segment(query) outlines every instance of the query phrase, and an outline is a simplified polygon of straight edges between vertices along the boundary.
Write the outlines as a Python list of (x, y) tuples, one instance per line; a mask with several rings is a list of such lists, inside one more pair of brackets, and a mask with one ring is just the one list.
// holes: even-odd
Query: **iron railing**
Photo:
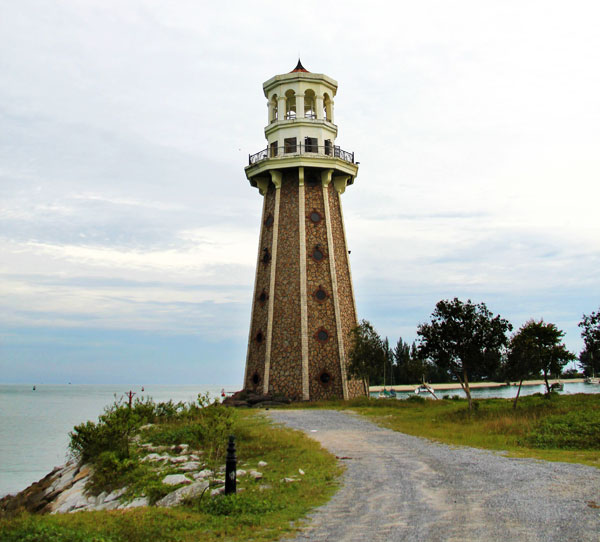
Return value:
[(252, 165), (268, 158), (273, 158), (284, 157), (292, 155), (309, 155), (324, 156), (334, 158), (339, 158), (350, 163), (354, 163), (354, 153), (342, 149), (338, 146), (333, 145), (321, 146), (300, 143), (298, 144), (289, 144), (279, 147), (269, 147), (249, 156), (249, 165)]

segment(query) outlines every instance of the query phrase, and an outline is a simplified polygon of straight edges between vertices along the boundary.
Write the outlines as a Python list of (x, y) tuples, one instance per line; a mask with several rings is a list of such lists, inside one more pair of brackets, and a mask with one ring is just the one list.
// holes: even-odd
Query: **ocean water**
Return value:
[(0, 497), (18, 492), (43, 477), (55, 467), (66, 462), (69, 433), (74, 426), (88, 420), (96, 421), (104, 408), (123, 396), (130, 389), (136, 393), (136, 397), (151, 397), (156, 401), (195, 402), (199, 393), (210, 393), (212, 397), (219, 398), (221, 388), (201, 386), (146, 386), (144, 393), (139, 386), (132, 387), (124, 385), (107, 386), (85, 385), (37, 385), (34, 392), (31, 385), (0, 385)]

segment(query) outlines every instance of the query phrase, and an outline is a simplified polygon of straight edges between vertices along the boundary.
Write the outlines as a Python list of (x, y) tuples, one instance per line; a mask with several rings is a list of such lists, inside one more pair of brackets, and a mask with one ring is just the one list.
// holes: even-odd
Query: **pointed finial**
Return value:
[(296, 67), (289, 73), (300, 72), (304, 72), (309, 73), (308, 70), (305, 69), (302, 64), (300, 59), (299, 57)]

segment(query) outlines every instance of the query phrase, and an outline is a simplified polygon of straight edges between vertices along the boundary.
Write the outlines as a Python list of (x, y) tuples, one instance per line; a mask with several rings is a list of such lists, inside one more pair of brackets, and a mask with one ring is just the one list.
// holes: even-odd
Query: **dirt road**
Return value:
[(336, 411), (308, 410), (268, 411), (273, 420), (305, 432), (339, 457), (346, 466), (342, 488), (329, 503), (313, 512), (308, 525), (295, 540), (299, 541), (407, 541), (537, 541), (541, 542), (600, 541), (600, 470), (580, 465), (508, 458), (493, 452), (463, 447), (446, 446), (379, 427), (356, 415)]

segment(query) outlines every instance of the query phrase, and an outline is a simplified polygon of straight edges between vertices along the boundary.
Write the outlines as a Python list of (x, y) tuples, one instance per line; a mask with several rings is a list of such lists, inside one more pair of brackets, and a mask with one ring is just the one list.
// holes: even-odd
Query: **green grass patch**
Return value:
[[(204, 497), (188, 501), (180, 507), (169, 509), (150, 507), (119, 511), (83, 512), (42, 516), (23, 513), (16, 517), (0, 519), (0, 538), (1, 542), (31, 541), (102, 542), (191, 541), (242, 540), (271, 541), (296, 530), (302, 518), (313, 508), (325, 503), (338, 488), (338, 478), (342, 471), (334, 457), (300, 432), (272, 425), (260, 412), (235, 410), (217, 406), (224, 411), (219, 414), (216, 410), (202, 415), (215, 416), (218, 425), (222, 422), (221, 415), (228, 419), (224, 430), (236, 436), (238, 469), (257, 469), (263, 473), (262, 481), (240, 476), (237, 486), (245, 490), (233, 496)], [(215, 451), (215, 443), (207, 442), (206, 435), (217, 430), (188, 412), (178, 416), (172, 416), (156, 426), (143, 431), (143, 443), (147, 438), (155, 444), (180, 444), (179, 439), (191, 436), (198, 439), (187, 443), (201, 448), (207, 454), (214, 453), (217, 462), (223, 460), (223, 453)], [(142, 470), (148, 467), (136, 460), (138, 453), (136, 446), (130, 446), (128, 459), (118, 458), (114, 451), (99, 461), (116, 461), (120, 464), (112, 467), (122, 470), (117, 486), (129, 478), (135, 493), (162, 497), (163, 489), (159, 479)], [(280, 481), (285, 477), (296, 477), (300, 481), (286, 484)], [(130, 459), (135, 465), (128, 469), (122, 463)], [(265, 468), (257, 468), (260, 460), (268, 462)], [(187, 423), (194, 428), (189, 432), (185, 428)], [(304, 476), (299, 475), (299, 468), (305, 472)]]

